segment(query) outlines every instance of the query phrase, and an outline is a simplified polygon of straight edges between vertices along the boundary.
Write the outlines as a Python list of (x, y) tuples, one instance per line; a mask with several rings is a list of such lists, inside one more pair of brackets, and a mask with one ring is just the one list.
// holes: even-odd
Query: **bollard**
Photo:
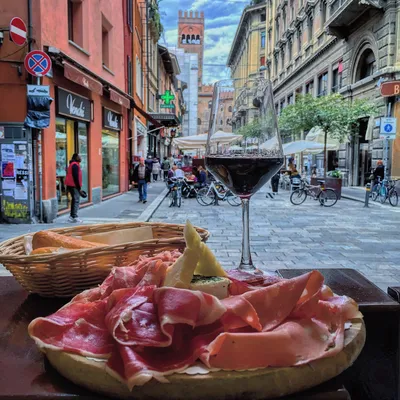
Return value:
[(369, 207), (368, 203), (369, 205), (369, 200), (371, 188), (371, 184), (369, 183), (366, 185), (365, 198), (364, 208), (368, 208)]

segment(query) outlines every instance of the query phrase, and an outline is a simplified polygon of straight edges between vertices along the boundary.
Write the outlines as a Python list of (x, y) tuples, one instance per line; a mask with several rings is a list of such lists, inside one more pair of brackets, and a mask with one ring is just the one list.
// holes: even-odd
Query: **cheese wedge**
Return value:
[(183, 253), (176, 261), (173, 265), (168, 268), (164, 281), (163, 286), (180, 288), (187, 289), (189, 288), (193, 277), (194, 271), (199, 260), (199, 251), (194, 249), (186, 248)]
[(215, 296), (219, 299), (223, 299), (229, 297), (228, 287), (229, 289), (230, 280), (226, 278), (222, 277), (207, 277), (198, 275), (194, 275), (190, 287), (191, 290), (198, 290), (205, 293)]
[(217, 260), (215, 256), (208, 246), (204, 243), (201, 243), (202, 251), (200, 258), (194, 273), (197, 275), (201, 275), (211, 277), (216, 276), (223, 277), (228, 275), (224, 270), (221, 265)]
[(181, 288), (189, 288), (194, 274), (211, 277), (218, 276), (224, 277), (226, 274), (212, 252), (203, 241), (202, 243), (200, 236), (191, 223), (187, 220), (184, 230), (184, 237), (187, 246), (182, 256), (171, 266), (167, 270), (163, 286), (167, 286)]

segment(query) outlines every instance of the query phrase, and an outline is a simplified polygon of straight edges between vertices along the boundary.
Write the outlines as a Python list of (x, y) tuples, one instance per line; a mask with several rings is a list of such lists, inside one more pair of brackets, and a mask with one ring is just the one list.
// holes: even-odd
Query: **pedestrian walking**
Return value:
[[(152, 172), (153, 161), (153, 157), (149, 154), (148, 154), (146, 159), (145, 162), (146, 167), (149, 169), (150, 173)], [(150, 177), (150, 183), (151, 181), (151, 175)]]
[(67, 174), (65, 182), (67, 190), (71, 197), (71, 205), (70, 216), (67, 222), (76, 223), (80, 223), (83, 221), (78, 218), (78, 213), (80, 201), (80, 197), (87, 197), (87, 195), (82, 189), (82, 171), (80, 166), (81, 158), (79, 154), (75, 153), (73, 155), (67, 170)]
[(271, 184), (273, 195), (276, 195), (278, 192), (279, 183), (281, 172), (279, 171), (278, 173), (274, 175), (271, 179)]
[(152, 169), (153, 181), (157, 181), (159, 176), (160, 170), (161, 169), (160, 164), (157, 158), (154, 158), (153, 160)]
[(166, 156), (165, 156), (163, 161), (162, 164), (162, 168), (161, 166), (163, 173), (163, 179), (165, 182), (168, 178), (168, 171), (170, 170), (171, 166), (170, 162)]
[(133, 182), (138, 182), (139, 202), (147, 203), (147, 185), (150, 181), (151, 177), (151, 171), (149, 167), (145, 163), (144, 158), (140, 158), (139, 164), (135, 168), (133, 172)]

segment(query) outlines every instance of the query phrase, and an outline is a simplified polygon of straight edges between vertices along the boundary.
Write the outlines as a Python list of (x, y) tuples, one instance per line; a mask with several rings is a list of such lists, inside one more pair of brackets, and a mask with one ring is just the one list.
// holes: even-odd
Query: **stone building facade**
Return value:
[[(320, 0), (313, 1), (299, 0), (266, 0), (262, 7), (252, 12), (252, 19), (265, 19), (265, 51), (266, 77), (273, 83), (276, 110), (278, 114), (289, 104), (294, 102), (297, 94), (311, 93), (315, 97), (337, 92), (352, 100), (361, 98), (371, 100), (377, 107), (373, 129), (368, 129), (368, 119), (361, 120), (358, 134), (350, 137), (348, 142), (342, 145), (334, 156), (339, 158), (339, 168), (345, 172), (345, 184), (354, 185), (364, 185), (371, 169), (374, 168), (378, 159), (384, 159), (389, 173), (394, 177), (400, 176), (400, 138), (388, 141), (380, 139), (380, 118), (386, 116), (400, 116), (400, 108), (395, 97), (382, 97), (379, 89), (381, 82), (399, 79), (399, 38), (396, 30), (398, 15), (395, 2), (389, 1), (344, 2), (339, 0), (332, 1)], [(237, 47), (237, 32), (227, 64), (232, 68), (232, 77), (236, 76), (236, 63), (232, 63), (232, 55)], [(246, 49), (250, 43), (249, 35), (241, 35), (241, 48)], [(249, 14), (249, 6), (244, 11), (241, 22), (245, 21), (245, 15)]]

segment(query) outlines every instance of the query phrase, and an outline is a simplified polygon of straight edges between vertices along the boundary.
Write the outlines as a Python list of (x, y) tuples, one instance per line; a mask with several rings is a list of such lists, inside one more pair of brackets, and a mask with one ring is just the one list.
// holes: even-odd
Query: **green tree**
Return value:
[(307, 131), (316, 126), (321, 128), (324, 133), (324, 173), (326, 177), (327, 165), (326, 151), (328, 138), (337, 139), (341, 144), (348, 135), (354, 135), (358, 130), (360, 119), (366, 117), (373, 116), (376, 111), (376, 106), (372, 103), (368, 101), (359, 99), (352, 102), (339, 94), (332, 94), (315, 98), (310, 95), (298, 96), (295, 103), (285, 108), (282, 112), (279, 118), (279, 126), (283, 133), (299, 133), (303, 131)]

